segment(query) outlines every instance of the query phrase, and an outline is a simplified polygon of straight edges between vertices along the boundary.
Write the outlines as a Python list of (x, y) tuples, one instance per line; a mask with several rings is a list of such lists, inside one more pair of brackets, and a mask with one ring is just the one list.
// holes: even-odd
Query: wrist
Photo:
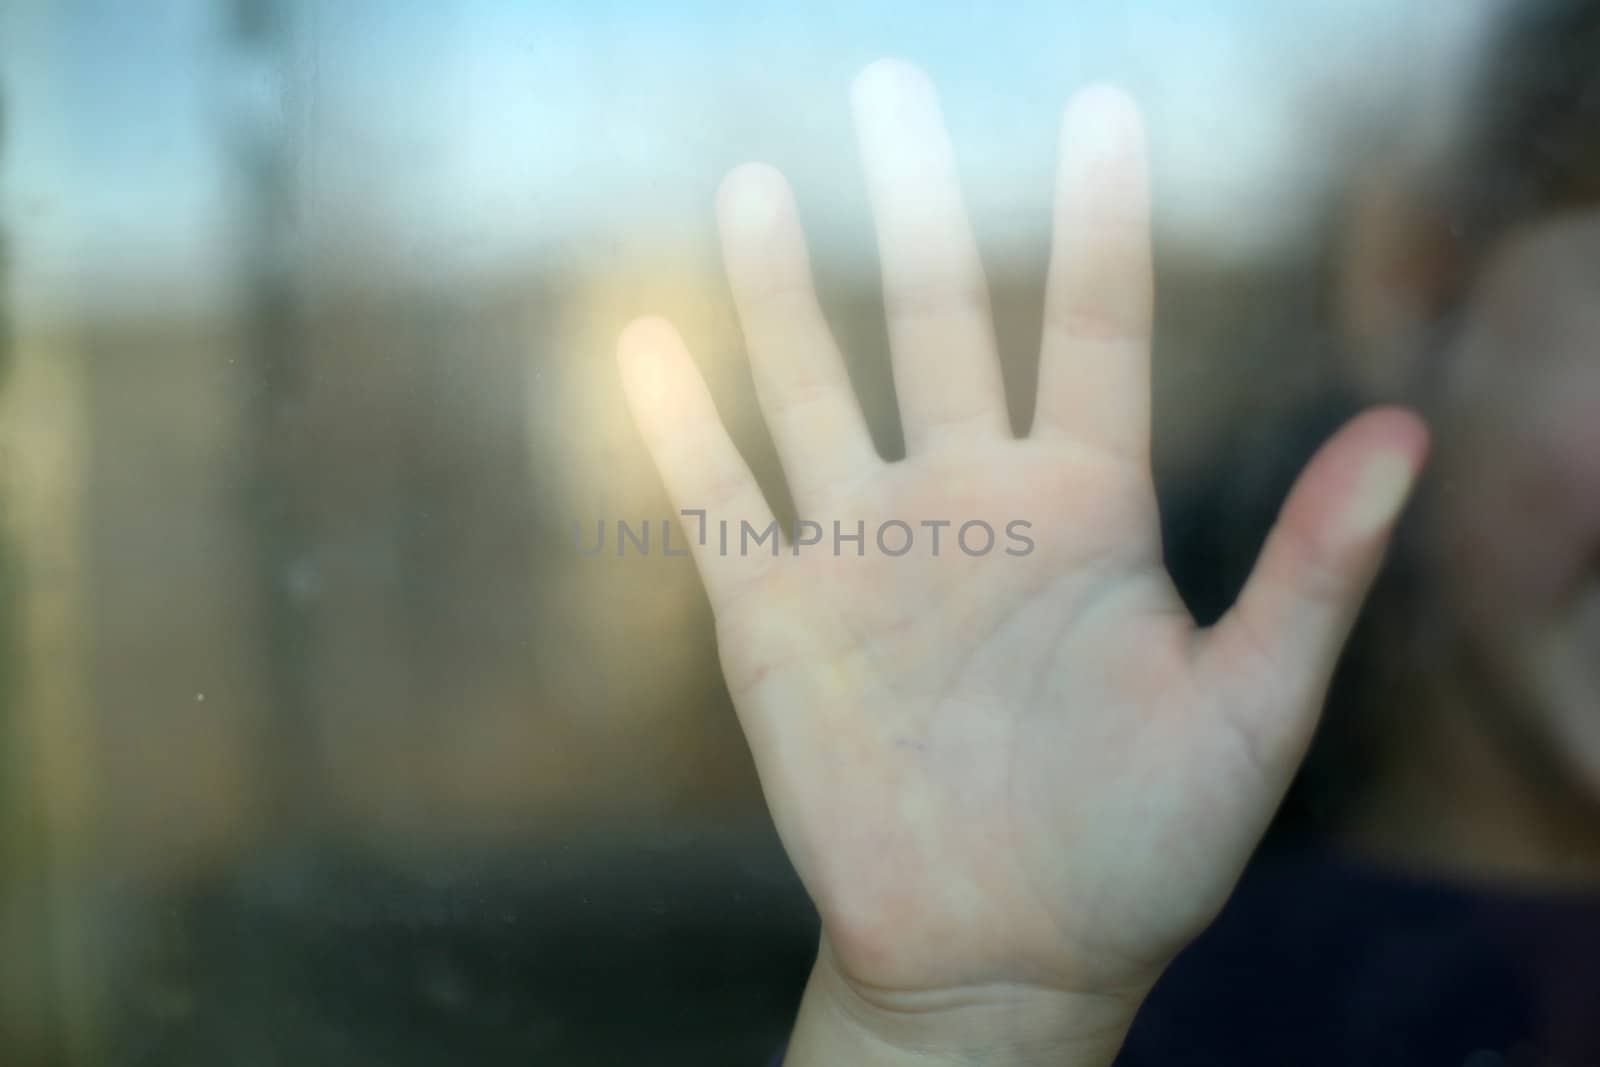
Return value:
[(987, 1067), (1106, 1067), (1114, 1060), (1145, 992), (1094, 994), (1009, 984), (916, 994), (866, 995), (834, 966), (825, 942), (804, 994), (784, 1067), (809, 1067), (822, 1064), (855, 1067), (922, 1067), (935, 1064), (983, 1065)]

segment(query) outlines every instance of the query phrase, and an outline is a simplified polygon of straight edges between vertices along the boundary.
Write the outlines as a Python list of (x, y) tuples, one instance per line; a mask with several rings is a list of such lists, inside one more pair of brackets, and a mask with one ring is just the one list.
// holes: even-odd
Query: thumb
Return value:
[(1417, 416), (1401, 409), (1379, 408), (1353, 419), (1320, 449), (1296, 483), (1235, 606), (1201, 639), (1199, 668), (1211, 691), (1222, 697), (1222, 714), (1234, 716), (1236, 731), (1273, 788), (1286, 787), (1308, 745), (1336, 662), (1380, 565), (1396, 521), (1414, 485), (1428, 451), (1428, 431)]

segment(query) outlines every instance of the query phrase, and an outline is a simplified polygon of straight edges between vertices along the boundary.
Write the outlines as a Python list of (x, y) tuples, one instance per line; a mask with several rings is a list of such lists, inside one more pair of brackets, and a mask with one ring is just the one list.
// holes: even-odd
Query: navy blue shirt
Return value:
[(1171, 966), (1144, 1005), (1128, 1037), (1117, 1067), (1600, 1067), (1600, 895), (1509, 890), (1437, 882), (1371, 868), (1328, 853), (1309, 853), (1258, 860), (1247, 873), (1221, 917)]
[(1282, 1067), (1600, 1067), (1600, 895), (1527, 892), (1435, 882), (1370, 868), (1321, 852), (1260, 861), (1252, 867), (1219, 920), (1168, 970), (1141, 1011), (1118, 1062), (1119, 1067)]

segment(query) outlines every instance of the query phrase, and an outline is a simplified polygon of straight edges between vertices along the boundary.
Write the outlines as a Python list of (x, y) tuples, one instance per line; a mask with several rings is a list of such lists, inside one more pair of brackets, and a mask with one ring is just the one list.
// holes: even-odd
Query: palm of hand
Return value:
[[(755, 746), (779, 828), (819, 905), (834, 951), (868, 988), (969, 985), (1031, 971), (1035, 980), (1075, 985), (1136, 979), (1139, 974), (1064, 974), (1061, 957), (1082, 958), (1086, 947), (1143, 969), (1150, 963), (1119, 942), (1178, 936), (1147, 916), (1121, 913), (1124, 893), (1105, 861), (1117, 858), (1117, 881), (1153, 881), (1144, 856), (1100, 856), (1094, 883), (1061, 864), (1091, 811), (1096, 835), (1121, 834), (1119, 846), (1147, 850), (1130, 835), (1148, 827), (1123, 813), (1107, 825), (1107, 812), (1167, 802), (1166, 818), (1184, 818), (1181, 797), (1150, 792), (1156, 763), (1174, 754), (1140, 742), (1141, 724), (1189, 699), (1187, 665), (1191, 625), (1161, 567), (1153, 496), (1140, 472), (1059, 443), (1021, 441), (957, 456), (912, 460), (885, 470), (824, 513), (866, 519), (867, 553), (835, 556), (827, 543), (764, 569), (718, 617), (724, 671)], [(955, 539), (960, 522), (978, 520), (999, 532), (1018, 517), (1028, 522), (1031, 552), (967, 556)], [(951, 517), (935, 558), (929, 542), (893, 558), (870, 542), (881, 521), (897, 517), (922, 534), (921, 517)], [(1116, 931), (1118, 944), (1100, 945), (1099, 926)]]
[[(1220, 905), (1286, 785), (1313, 726), (1319, 694), (1422, 453), (1421, 429), (1399, 413), (1373, 414), (1349, 426), (1304, 475), (1240, 604), (1214, 632), (1197, 631), (1163, 570), (1148, 456), (1149, 271), (1142, 150), (1132, 107), (1106, 90), (1087, 94), (1068, 112), (1035, 427), (1022, 441), (1009, 435), (977, 261), (930, 88), (901, 64), (880, 64), (858, 82), (858, 118), (884, 258), (885, 298), (910, 458), (888, 465), (874, 455), (815, 299), (791, 197), (773, 171), (749, 166), (731, 176), (721, 195), (724, 246), (762, 400), (802, 515), (822, 529), (822, 543), (777, 553), (700, 550), (725, 672), (785, 846), (818, 905), (834, 961), (863, 995), (885, 997), (1019, 983), (1071, 990), (1127, 991), (1144, 985)], [(720, 426), (680, 341), (664, 322), (641, 320), (619, 346), (631, 404), (676, 502), (718, 521), (764, 527), (771, 514)], [(976, 520), (1003, 538), (979, 556), (963, 551), (957, 529)], [(1002, 531), (1021, 519), (1032, 547), (1007, 554)], [(892, 519), (906, 525), (878, 545), (874, 533)], [(833, 522), (865, 539), (834, 542)]]

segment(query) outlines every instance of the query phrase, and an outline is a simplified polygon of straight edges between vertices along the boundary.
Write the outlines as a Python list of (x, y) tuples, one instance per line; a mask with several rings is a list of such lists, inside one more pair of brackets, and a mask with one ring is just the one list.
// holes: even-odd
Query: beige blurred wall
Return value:
[[(239, 323), (112, 319), (77, 326), (69, 357), (39, 346), (19, 364), (11, 436), (29, 463), (20, 479), (17, 535), (30, 562), (30, 667), (40, 786), (101, 863), (165, 878), (222, 869), (259, 849), (312, 837), (400, 851), (592, 837), (657, 825), (759, 825), (765, 817), (748, 757), (718, 678), (709, 614), (689, 559), (579, 554), (571, 523), (665, 518), (671, 512), (620, 399), (610, 349), (618, 327), (644, 310), (673, 315), (701, 360), (723, 414), (764, 484), (781, 497), (781, 476), (758, 414), (730, 303), (713, 254), (690, 247), (637, 251), (606, 270), (576, 260), (497, 285), (431, 291), (372, 281), (314, 286), (292, 332), (305, 372), (268, 441), (249, 423), (252, 391), (262, 388)], [(1200, 464), (1230, 426), (1281, 401), (1307, 374), (1297, 354), (1238, 344), (1259, 323), (1266, 276), (1166, 259), (1158, 398), (1165, 465)], [(879, 441), (892, 453), (898, 437), (875, 282), (824, 262), (825, 297)], [(999, 330), (1017, 420), (1029, 410), (1043, 263), (992, 265)], [(291, 558), (266, 558), (256, 523), (263, 492), (283, 492), (296, 513), (298, 548)], [(268, 640), (263, 590), (277, 582), (295, 606), (294, 658)], [(274, 706), (287, 669), (305, 706)]]

